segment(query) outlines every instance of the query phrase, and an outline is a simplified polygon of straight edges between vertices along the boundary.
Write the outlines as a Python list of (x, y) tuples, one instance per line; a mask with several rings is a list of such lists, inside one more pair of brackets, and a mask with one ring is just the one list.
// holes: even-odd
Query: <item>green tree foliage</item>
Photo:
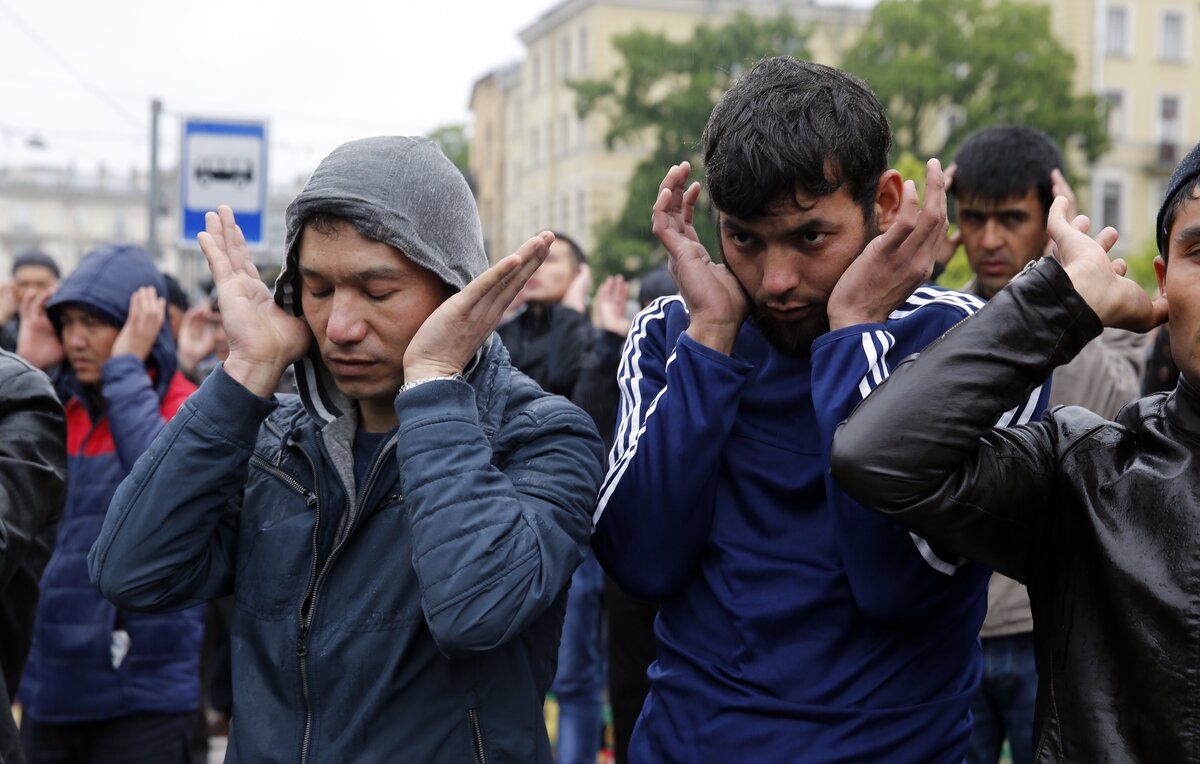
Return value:
[(470, 182), (472, 178), (469, 172), (469, 158), (470, 140), (468, 128), (465, 124), (452, 124), (437, 127), (426, 136), (438, 146), (442, 151)]
[[(653, 146), (653, 153), (636, 168), (624, 209), (616, 220), (597, 225), (597, 244), (588, 258), (598, 278), (611, 274), (639, 275), (663, 258), (649, 227), (650, 210), (663, 176), (670, 166), (684, 160), (692, 161), (694, 179), (703, 181), (699, 159), (700, 137), (712, 108), (735, 76), (765, 57), (783, 54), (807, 57), (806, 34), (788, 15), (762, 20), (741, 12), (723, 27), (699, 26), (687, 40), (672, 40), (664, 34), (637, 29), (614, 39), (614, 45), (624, 62), (611, 78), (571, 81), (580, 117), (597, 112), (608, 117), (610, 127), (604, 138), (610, 148), (622, 143)], [(706, 197), (700, 198), (695, 224), (702, 242), (716, 255), (716, 228)]]
[[(896, 152), (949, 157), (968, 133), (987, 125), (1001, 123), (1025, 124), (1041, 128), (1063, 147), (1077, 146), (1092, 164), (1110, 145), (1102, 111), (1094, 94), (1073, 94), (1072, 77), (1077, 62), (1050, 31), (1049, 6), (1016, 0), (882, 0), (873, 9), (865, 32), (847, 54), (842, 67), (864, 78), (873, 87), (887, 110), (896, 134)], [(956, 106), (960, 117), (941, 146), (921, 145), (921, 139), (941, 109)]]

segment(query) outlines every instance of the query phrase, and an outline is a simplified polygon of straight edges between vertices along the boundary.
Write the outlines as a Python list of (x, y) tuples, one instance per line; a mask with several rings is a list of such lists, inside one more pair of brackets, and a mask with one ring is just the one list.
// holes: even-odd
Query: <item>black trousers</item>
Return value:
[(21, 735), (28, 764), (191, 764), (189, 739), (195, 713), (164, 715), (140, 714), (93, 722), (65, 724), (40, 723), (26, 717), (22, 722)]
[(612, 579), (608, 577), (606, 599), (609, 622), (608, 657), (608, 685), (614, 732), (614, 751), (616, 764), (625, 764), (631, 735), (649, 690), (649, 682), (646, 675), (647, 669), (656, 657), (656, 645), (653, 630), (654, 619), (658, 611), (658, 605), (637, 599), (623, 592)]

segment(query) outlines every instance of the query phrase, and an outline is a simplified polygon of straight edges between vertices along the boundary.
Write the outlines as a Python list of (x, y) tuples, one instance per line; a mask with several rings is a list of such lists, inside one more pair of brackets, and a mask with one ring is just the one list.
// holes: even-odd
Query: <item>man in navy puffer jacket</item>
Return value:
[(166, 323), (165, 284), (146, 251), (133, 246), (105, 246), (89, 254), (61, 284), (46, 308), (61, 343), (66, 362), (60, 385), (71, 393), (66, 403), (68, 470), (67, 498), (52, 555), (44, 571), (32, 645), (19, 696), (24, 704), (23, 739), (30, 762), (154, 761), (187, 762), (190, 722), (199, 704), (199, 653), (203, 632), (202, 609), (152, 615), (132, 612), (105, 600), (89, 581), (86, 554), (98, 535), (111, 497), (137, 460), (195, 387), (177, 372), (174, 345)]
[[(488, 269), (478, 215), (464, 178), (433, 144), (422, 139), (385, 137), (346, 143), (324, 160), (287, 211), (287, 256), (273, 297), (258, 278), (229, 208), (210, 214), (200, 241), (213, 271), (231, 352), (138, 464), (117, 493), (90, 559), (92, 578), (107, 596), (131, 606), (162, 611), (233, 593), (233, 710), (227, 762), (550, 762), (541, 704), (554, 672), (568, 582), (587, 549), (591, 512), (602, 469), (602, 444), (588, 416), (564, 399), (547, 394), (514, 368), (493, 329), (516, 292), (545, 256), (553, 236), (543, 233)], [(300, 396), (273, 395), (280, 374), (294, 361)]]

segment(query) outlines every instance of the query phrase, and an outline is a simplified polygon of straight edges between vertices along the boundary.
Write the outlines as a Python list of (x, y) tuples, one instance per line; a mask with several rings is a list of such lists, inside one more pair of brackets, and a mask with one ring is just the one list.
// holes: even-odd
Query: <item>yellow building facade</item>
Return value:
[[(502, 234), (493, 240), (488, 254), (494, 259), (514, 250), (522, 241), (540, 230), (553, 229), (574, 236), (587, 251), (594, 245), (597, 223), (616, 217), (626, 202), (628, 180), (649, 151), (645, 145), (620, 144), (610, 149), (603, 144), (607, 125), (604, 115), (577, 116), (574, 94), (567, 80), (603, 78), (617, 71), (622, 62), (613, 45), (614, 38), (638, 28), (680, 39), (689, 38), (700, 23), (722, 24), (741, 11), (772, 18), (785, 10), (802, 25), (814, 29), (808, 45), (816, 60), (836, 62), (866, 22), (865, 10), (815, 5), (808, 0), (566, 0), (555, 5), (520, 33), (527, 50), (514, 84), (504, 94), (506, 116), (504, 159), (490, 163), (472, 147), (472, 173), (478, 188), (500, 186), (503, 210), (493, 228)], [(477, 95), (485, 103), (481, 90), (496, 87), (486, 76), (478, 82), (472, 99), (476, 140), (483, 125), (495, 118), (474, 107)], [(503, 167), (499, 181), (489, 175)], [(647, 222), (653, 199), (646, 199)], [(489, 202), (480, 196), (481, 214)]]
[[(490, 255), (495, 260), (538, 231), (552, 228), (572, 235), (588, 250), (595, 244), (597, 223), (615, 218), (625, 204), (629, 178), (649, 151), (648, 144), (604, 146), (607, 123), (601, 113), (579, 119), (568, 80), (602, 78), (615, 73), (622, 63), (612, 40), (637, 28), (685, 40), (701, 22), (719, 26), (741, 11), (770, 18), (785, 10), (812, 33), (807, 44), (815, 60), (836, 65), (867, 22), (867, 9), (815, 4), (807, 0), (561, 0), (520, 33), (527, 52), (522, 61), (486, 75), (477, 82), (470, 101), (475, 120), (470, 160)], [(1200, 137), (1200, 63), (1194, 49), (1200, 38), (1200, 3), (1195, 0), (1038, 0), (1050, 6), (1052, 31), (1076, 57), (1075, 85), (1079, 92), (1095, 92), (1108, 102), (1112, 148), (1076, 182), (1080, 204), (1097, 225), (1114, 225), (1122, 234), (1116, 254), (1139, 252), (1154, 238), (1153, 223), (1172, 167)], [(943, 129), (935, 119), (930, 131)], [(646, 199), (647, 219), (653, 199)]]
[(1080, 206), (1093, 218), (1094, 228), (1110, 224), (1121, 232), (1116, 254), (1141, 252), (1154, 238), (1154, 223), (1171, 170), (1200, 138), (1200, 60), (1195, 52), (1200, 33), (1200, 4), (1194, 0), (1046, 0), (1051, 7), (1052, 31), (1076, 56), (1075, 84), (1079, 91), (1096, 93), (1109, 104), (1108, 119), (1112, 147), (1089, 171), (1088, 186), (1080, 197)]

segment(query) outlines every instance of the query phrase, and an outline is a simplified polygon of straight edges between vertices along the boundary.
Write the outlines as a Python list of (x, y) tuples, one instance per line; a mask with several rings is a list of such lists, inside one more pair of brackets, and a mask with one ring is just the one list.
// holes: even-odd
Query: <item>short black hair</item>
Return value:
[(316, 233), (326, 236), (336, 236), (344, 226), (348, 226), (366, 238), (371, 238), (356, 226), (353, 221), (346, 217), (331, 213), (317, 211), (312, 213), (303, 220), (299, 227), (300, 231), (311, 229)]
[(57, 262), (49, 255), (39, 250), (29, 250), (17, 255), (14, 259), (12, 267), (12, 275), (15, 276), (18, 269), (28, 266), (33, 266), (44, 267), (51, 271), (55, 279), (60, 278), (60, 271)]
[(578, 265), (582, 265), (587, 263), (587, 258), (583, 250), (576, 240), (567, 234), (557, 231), (551, 231), (557, 241), (561, 241), (567, 244), (576, 260)]
[(168, 303), (175, 306), (184, 311), (190, 309), (190, 301), (186, 292), (176, 278), (171, 275), (166, 273), (161, 273), (166, 285)]
[(880, 176), (886, 171), (892, 142), (891, 129), (881, 104), (863, 80), (835, 68), (789, 57), (763, 59), (733, 84), (714, 108), (702, 135), (703, 162), (710, 196), (717, 210), (746, 220), (765, 216), (778, 201), (801, 194), (811, 197), (826, 197), (842, 187), (862, 206), (866, 219), (874, 220), (874, 200)]
[(956, 152), (953, 160), (956, 167), (950, 192), (956, 198), (975, 198), (997, 202), (1023, 197), (1033, 188), (1042, 207), (1043, 215), (1047, 215), (1053, 201), (1051, 173), (1056, 168), (1065, 174), (1065, 166), (1061, 152), (1052, 139), (1041, 130), (1026, 125), (995, 125), (983, 128), (970, 134)]

